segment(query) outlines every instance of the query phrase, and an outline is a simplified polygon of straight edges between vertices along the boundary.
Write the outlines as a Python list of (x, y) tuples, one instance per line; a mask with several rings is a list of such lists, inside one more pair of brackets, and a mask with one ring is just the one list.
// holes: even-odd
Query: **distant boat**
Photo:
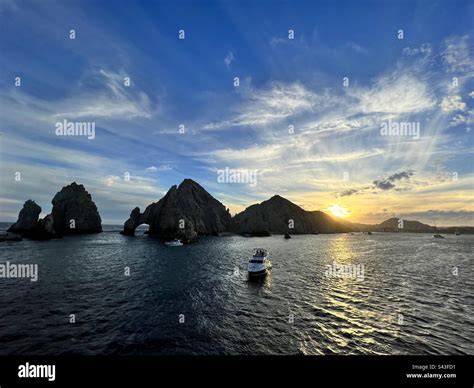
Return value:
[(368, 235), (372, 235), (372, 232), (370, 231), (367, 232)]
[(268, 254), (267, 249), (259, 248), (254, 249), (252, 260), (251, 258), (248, 264), (248, 272), (249, 276), (265, 276), (268, 272), (272, 265), (268, 258)]
[(291, 235), (289, 233), (285, 233), (284, 238), (287, 239), (291, 239)]
[(183, 246), (183, 244), (181, 240), (175, 238), (174, 240), (165, 242), (166, 247), (167, 246), (174, 247), (179, 246)]
[(458, 230), (457, 232), (456, 230), (455, 235), (461, 235), (461, 234)]
[(435, 238), (439, 238), (443, 239), (444, 237), (440, 234), (436, 234), (432, 236)]

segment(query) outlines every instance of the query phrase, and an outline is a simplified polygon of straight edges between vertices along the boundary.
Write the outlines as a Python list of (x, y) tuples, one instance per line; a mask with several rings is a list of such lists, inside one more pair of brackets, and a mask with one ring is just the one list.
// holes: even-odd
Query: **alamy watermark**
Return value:
[(417, 141), (420, 137), (420, 122), (411, 122), (397, 121), (393, 121), (389, 118), (388, 122), (382, 122), (381, 125), (380, 134), (383, 136), (404, 136), (411, 137)]
[(256, 187), (257, 183), (258, 170), (240, 169), (232, 169), (226, 166), (225, 169), (221, 169), (217, 170), (217, 183), (240, 183), (247, 184), (252, 187)]
[(27, 363), (18, 366), (18, 378), (44, 378), (50, 381), (55, 381), (55, 365), (38, 365)]
[(17, 264), (6, 261), (6, 263), (0, 263), (0, 278), (29, 278), (31, 282), (36, 282), (38, 279), (38, 264)]
[(55, 129), (56, 127), (55, 134), (58, 136), (86, 136), (90, 140), (95, 139), (95, 122), (83, 122), (69, 121), (65, 118), (62, 122), (60, 121), (55, 123)]
[(339, 264), (333, 261), (332, 265), (326, 265), (327, 268), (325, 272), (325, 277), (330, 277), (346, 279), (354, 279), (357, 281), (362, 281), (365, 279), (364, 270), (364, 264)]

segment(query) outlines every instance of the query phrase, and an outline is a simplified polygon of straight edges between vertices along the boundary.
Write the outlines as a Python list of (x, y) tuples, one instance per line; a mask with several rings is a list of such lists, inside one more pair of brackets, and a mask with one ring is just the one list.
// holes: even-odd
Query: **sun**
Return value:
[(338, 217), (343, 218), (347, 217), (350, 213), (347, 209), (338, 205), (332, 205), (328, 207), (328, 209), (333, 215)]

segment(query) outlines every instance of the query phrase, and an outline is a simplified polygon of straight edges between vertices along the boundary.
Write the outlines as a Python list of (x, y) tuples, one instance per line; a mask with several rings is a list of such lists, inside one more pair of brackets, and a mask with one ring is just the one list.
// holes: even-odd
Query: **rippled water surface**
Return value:
[[(71, 237), (44, 242), (3, 243), (0, 247), (0, 262), (35, 263), (39, 264), (39, 280), (35, 283), (25, 279), (0, 279), (0, 354), (9, 354), (349, 354), (474, 354), (473, 284), (474, 278), (472, 255), (474, 236), (449, 236), (439, 241), (428, 234), (320, 235), (294, 236), (290, 241), (278, 236), (263, 238), (247, 238), (236, 236), (203, 238), (197, 244), (171, 248), (142, 234), (132, 239), (109, 229), (106, 233), (95, 235)], [(262, 282), (249, 281), (245, 270), (252, 248), (258, 246), (269, 249), (273, 267), (271, 274)], [(344, 279), (325, 276), (325, 271), (334, 261), (340, 264), (364, 264), (364, 280)], [(69, 314), (76, 314), (76, 324), (69, 323)], [(124, 267), (130, 267), (131, 277), (124, 276)], [(458, 276), (453, 275), (453, 267), (458, 267)]]

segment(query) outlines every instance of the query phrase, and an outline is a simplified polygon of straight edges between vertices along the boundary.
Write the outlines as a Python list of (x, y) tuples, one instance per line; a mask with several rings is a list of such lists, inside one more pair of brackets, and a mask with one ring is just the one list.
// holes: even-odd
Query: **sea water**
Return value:
[[(474, 273), (472, 258), (474, 236), (464, 235), (435, 239), (429, 234), (394, 233), (313, 235), (295, 236), (288, 241), (281, 236), (254, 238), (235, 236), (201, 238), (199, 242), (181, 247), (167, 247), (139, 231), (135, 238), (118, 234), (120, 227), (106, 227), (102, 234), (72, 236), (57, 240), (2, 243), (0, 247), (0, 262), (37, 264), (37, 281), (19, 278), (0, 278), (0, 354), (56, 355), (61, 354), (243, 354), (474, 354), (474, 328), (473, 299)], [(250, 281), (245, 270), (254, 247), (269, 249), (273, 269), (264, 280)], [(363, 268), (363, 277), (339, 276), (327, 269), (336, 266)]]

